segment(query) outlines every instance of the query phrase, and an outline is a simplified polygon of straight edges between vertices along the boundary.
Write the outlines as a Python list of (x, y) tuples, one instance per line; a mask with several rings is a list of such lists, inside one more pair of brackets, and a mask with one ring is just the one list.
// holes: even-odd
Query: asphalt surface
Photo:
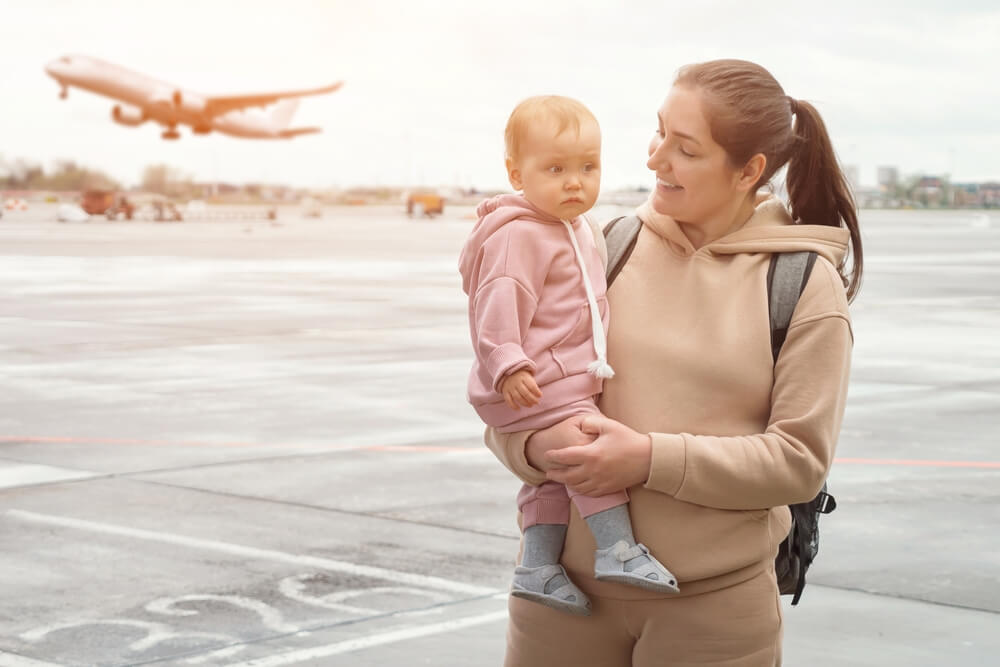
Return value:
[[(455, 257), (471, 226), (470, 208), (453, 207), (435, 221), (407, 219), (396, 207), (333, 207), (316, 220), (282, 209), (278, 220), (56, 224), (53, 207), (37, 206), (0, 219), (4, 287), (0, 295), (0, 665), (499, 665), (503, 655), (506, 591), (517, 546), (513, 498), (519, 484), (482, 447), (480, 424), (463, 396), (471, 352)], [(830, 485), (841, 507), (823, 520), (821, 551), (800, 606), (785, 609), (785, 665), (998, 665), (1000, 656), (1000, 212), (863, 211), (867, 280), (852, 310), (856, 342), (850, 399)]]

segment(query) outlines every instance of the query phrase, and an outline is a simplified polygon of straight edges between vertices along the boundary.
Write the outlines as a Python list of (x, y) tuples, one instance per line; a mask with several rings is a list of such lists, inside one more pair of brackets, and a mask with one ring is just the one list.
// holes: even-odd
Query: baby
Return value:
[[(503, 432), (544, 429), (577, 414), (599, 414), (594, 398), (602, 391), (602, 379), (614, 376), (606, 358), (607, 307), (604, 269), (593, 229), (583, 215), (595, 204), (600, 188), (601, 133), (595, 117), (582, 103), (564, 96), (541, 96), (522, 101), (511, 114), (505, 132), (507, 174), (512, 187), (524, 195), (501, 195), (480, 203), (477, 212), (479, 219), (460, 254), (464, 291), (468, 294), (471, 335), (476, 357), (469, 377), (468, 398), (483, 421)], [(515, 570), (511, 594), (575, 614), (590, 615), (590, 601), (570, 580), (560, 561), (572, 501), (596, 538), (595, 578), (667, 593), (678, 592), (675, 577), (633, 538), (626, 491), (600, 497), (582, 496), (553, 481), (536, 487), (524, 485), (518, 495), (524, 540), (522, 562)]]

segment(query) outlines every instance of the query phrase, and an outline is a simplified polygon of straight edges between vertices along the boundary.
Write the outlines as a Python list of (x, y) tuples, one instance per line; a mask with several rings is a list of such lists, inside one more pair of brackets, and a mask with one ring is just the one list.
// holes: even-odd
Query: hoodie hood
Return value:
[[(844, 228), (821, 225), (796, 224), (782, 201), (774, 197), (769, 197), (758, 204), (753, 214), (742, 227), (704, 246), (700, 250), (716, 255), (810, 251), (815, 252), (835, 266), (840, 266), (846, 254), (850, 233)], [(650, 198), (636, 210), (636, 214), (646, 226), (666, 241), (677, 254), (690, 257), (697, 251), (680, 227), (671, 217), (653, 210)]]
[[(459, 270), (463, 279), (463, 289), (468, 295), (477, 263), (477, 257), (486, 240), (502, 227), (515, 219), (523, 219), (535, 222), (560, 225), (562, 221), (538, 209), (522, 196), (514, 194), (503, 194), (481, 201), (476, 210), (478, 220), (464, 245), (459, 258)], [(578, 220), (572, 220), (572, 225), (576, 226)]]

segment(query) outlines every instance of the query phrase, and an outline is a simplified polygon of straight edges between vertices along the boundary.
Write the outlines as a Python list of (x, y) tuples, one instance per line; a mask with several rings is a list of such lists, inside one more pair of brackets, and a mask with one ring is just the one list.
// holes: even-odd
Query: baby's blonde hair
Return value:
[(520, 157), (521, 140), (526, 129), (539, 120), (545, 118), (554, 120), (558, 123), (557, 135), (566, 130), (571, 128), (579, 135), (581, 120), (591, 119), (596, 125), (597, 119), (590, 110), (580, 102), (568, 97), (553, 95), (529, 97), (518, 104), (510, 115), (505, 131), (505, 158), (516, 162)]

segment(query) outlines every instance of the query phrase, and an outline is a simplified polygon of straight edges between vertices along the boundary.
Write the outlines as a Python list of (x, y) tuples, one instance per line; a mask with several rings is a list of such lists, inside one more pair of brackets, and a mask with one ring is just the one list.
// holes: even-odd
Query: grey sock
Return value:
[[(633, 534), (631, 522), (627, 503), (588, 516), (585, 520), (590, 528), (599, 549), (606, 549), (623, 540), (630, 546), (634, 546), (636, 542)], [(642, 556), (628, 560), (624, 565), (625, 571), (631, 571), (648, 562), (648, 557)]]
[[(524, 546), (521, 565), (525, 567), (537, 567), (550, 564), (558, 564), (563, 549), (567, 526), (560, 524), (537, 524), (524, 529)], [(565, 576), (557, 575), (546, 582), (543, 592), (547, 594), (560, 587), (569, 583)]]

